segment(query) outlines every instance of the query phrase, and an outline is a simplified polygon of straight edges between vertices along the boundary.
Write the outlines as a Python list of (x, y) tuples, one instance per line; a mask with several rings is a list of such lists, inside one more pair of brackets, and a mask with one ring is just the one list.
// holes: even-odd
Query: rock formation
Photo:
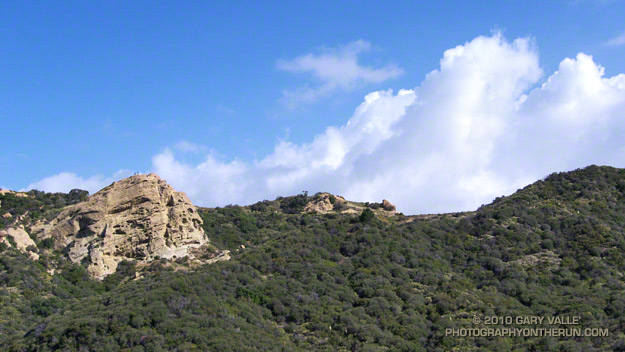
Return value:
[(389, 202), (388, 200), (384, 199), (383, 198), (382, 207), (385, 211), (396, 212), (396, 206)]
[(313, 198), (304, 208), (304, 212), (308, 213), (312, 213), (325, 214), (330, 212), (334, 210), (336, 204), (342, 204), (346, 202), (344, 198), (340, 196), (335, 196), (329, 193), (317, 193)]
[(155, 174), (136, 175), (114, 183), (89, 197), (86, 201), (67, 207), (50, 223), (38, 228), (32, 227), (39, 239), (53, 237), (56, 249), (65, 251), (72, 262), (84, 262), (91, 276), (100, 279), (114, 272), (119, 262), (125, 259), (146, 262), (160, 257), (169, 259), (189, 255), (191, 249), (199, 247), (209, 241), (201, 226), (202, 220), (194, 206), (183, 192), (178, 192)]
[(336, 196), (325, 192), (314, 194), (304, 208), (303, 213), (309, 213), (326, 214), (331, 212), (345, 214), (359, 214), (366, 208), (372, 209), (378, 216), (392, 216), (396, 214), (396, 206), (385, 199), (380, 203), (361, 203), (348, 201), (344, 198), (340, 196)]
[(11, 194), (18, 197), (28, 197), (28, 195), (26, 193), (22, 192), (18, 192), (10, 190), (2, 189), (0, 187), (0, 195), (9, 194)]
[[(17, 249), (26, 253), (29, 246), (36, 246), (35, 242), (31, 238), (25, 230), (23, 226), (13, 228), (9, 228), (5, 230), (0, 230), (0, 241), (10, 246), (11, 244), (9, 240), (8, 241), (8, 236), (11, 236), (14, 242)], [(36, 253), (28, 252), (31, 258), (35, 260), (39, 259), (39, 257)]]

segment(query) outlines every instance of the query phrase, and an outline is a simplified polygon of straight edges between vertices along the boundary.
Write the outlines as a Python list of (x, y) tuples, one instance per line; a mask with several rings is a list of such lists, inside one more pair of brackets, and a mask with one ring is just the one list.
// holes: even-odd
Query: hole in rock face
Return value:
[(87, 227), (83, 228), (81, 228), (76, 235), (76, 238), (83, 238), (91, 236), (95, 234), (95, 232), (91, 229)]
[(172, 194), (169, 198), (169, 199), (166, 205), (169, 206), (173, 206), (175, 203), (173, 195)]

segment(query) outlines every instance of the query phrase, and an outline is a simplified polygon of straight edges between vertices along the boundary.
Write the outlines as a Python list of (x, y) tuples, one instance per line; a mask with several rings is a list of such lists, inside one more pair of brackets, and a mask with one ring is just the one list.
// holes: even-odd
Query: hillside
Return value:
[[(26, 197), (10, 193), (0, 194), (0, 213), (3, 227), (23, 226), (36, 244), (23, 249), (0, 241), (0, 350), (15, 351), (208, 351), (454, 351), (625, 351), (625, 169), (591, 166), (580, 170), (555, 174), (471, 212), (422, 216), (397, 214), (388, 202), (372, 204), (356, 203), (328, 194), (290, 196), (242, 207), (197, 208), (203, 230), (215, 250), (230, 250), (230, 260), (205, 263), (189, 257), (145, 260), (128, 258), (120, 261), (115, 272), (97, 281), (89, 277), (88, 263), (73, 260), (55, 242), (33, 236), (32, 225), (53, 220), (69, 208), (88, 201), (84, 191), (75, 190), (66, 195), (30, 191)], [(579, 316), (577, 327), (607, 329), (608, 337), (472, 337), (446, 336), (446, 329), (475, 328), (473, 317)]]

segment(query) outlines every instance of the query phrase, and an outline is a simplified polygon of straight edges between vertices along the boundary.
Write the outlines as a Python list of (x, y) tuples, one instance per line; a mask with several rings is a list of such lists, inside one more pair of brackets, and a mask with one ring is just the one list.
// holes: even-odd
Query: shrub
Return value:
[(375, 218), (375, 214), (374, 213), (371, 209), (367, 208), (365, 208), (361, 214), (359, 218), (359, 221), (362, 223), (366, 223), (370, 222)]

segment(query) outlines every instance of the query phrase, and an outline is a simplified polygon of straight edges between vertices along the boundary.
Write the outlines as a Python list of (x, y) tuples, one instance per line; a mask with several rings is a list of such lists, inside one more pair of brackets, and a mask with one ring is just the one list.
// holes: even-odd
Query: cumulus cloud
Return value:
[(282, 139), (270, 154), (255, 162), (229, 161), (210, 153), (199, 163), (186, 162), (174, 151), (167, 149), (152, 158), (152, 168), (176, 188), (186, 192), (197, 205), (222, 206), (230, 203), (245, 204), (282, 195), (291, 195), (306, 190), (310, 192), (327, 191), (360, 201), (379, 201), (386, 198), (397, 204), (399, 210), (408, 213), (441, 212), (472, 210), (500, 195), (506, 195), (555, 171), (565, 171), (595, 163), (625, 167), (625, 74), (605, 78), (604, 69), (585, 53), (562, 60), (557, 71), (545, 77), (540, 67), (538, 52), (531, 39), (524, 38), (508, 41), (499, 32), (487, 37), (481, 36), (444, 52), (439, 68), (429, 73), (417, 87), (395, 92), (388, 90), (369, 93), (343, 126), (329, 127), (308, 143), (298, 144)]
[(612, 46), (618, 46), (625, 45), (625, 33), (622, 33), (622, 34), (605, 42), (605, 45)]
[(128, 170), (119, 170), (112, 177), (94, 176), (87, 178), (81, 177), (74, 173), (68, 172), (62, 172), (56, 175), (51, 176), (30, 184), (25, 188), (19, 191), (26, 191), (34, 189), (47, 192), (64, 192), (66, 193), (73, 189), (80, 189), (89, 191), (90, 195), (118, 180), (130, 176), (132, 173)]
[(321, 54), (309, 54), (298, 57), (292, 60), (280, 60), (277, 64), (278, 69), (294, 73), (307, 73), (313, 76), (319, 83), (316, 87), (300, 87), (294, 90), (283, 90), (282, 102), (286, 105), (292, 107), (302, 103), (311, 103), (322, 97), (326, 96), (339, 89), (347, 91), (359, 86), (370, 83), (380, 83), (399, 76), (404, 73), (402, 69), (392, 64), (379, 68), (373, 68), (360, 65), (357, 57), (362, 53), (370, 50), (371, 46), (367, 41), (359, 40), (335, 49), (331, 49)]
[(185, 191), (189, 197), (199, 204), (218, 204), (223, 205), (230, 204), (237, 200), (241, 199), (240, 191), (246, 189), (249, 195), (252, 191), (249, 187), (249, 167), (242, 162), (234, 161), (227, 163), (217, 159), (214, 155), (210, 154), (200, 163), (196, 165), (190, 165), (175, 159), (174, 153), (170, 149), (166, 149), (152, 158), (153, 170), (162, 178), (170, 182), (175, 188)]
[[(554, 171), (564, 171), (594, 163), (625, 166), (625, 144), (622, 139), (625, 134), (625, 75), (604, 78), (604, 69), (594, 62), (591, 56), (583, 54), (562, 60), (557, 71), (545, 79), (539, 63), (538, 51), (530, 38), (522, 38), (509, 42), (498, 32), (489, 37), (480, 37), (444, 52), (438, 69), (429, 73), (417, 88), (397, 92), (381, 91), (370, 93), (343, 126), (328, 128), (309, 143), (299, 144), (280, 140), (272, 153), (254, 163), (226, 162), (210, 156), (200, 165), (187, 165), (179, 162), (170, 150), (155, 156), (154, 168), (176, 186), (192, 194), (192, 199), (204, 205), (222, 205), (228, 203), (246, 203), (304, 191), (329, 191), (355, 200), (376, 201), (387, 198), (398, 204), (399, 209), (408, 213), (453, 211), (474, 209), (500, 195), (508, 194)], [(542, 78), (544, 84), (536, 86)]]

